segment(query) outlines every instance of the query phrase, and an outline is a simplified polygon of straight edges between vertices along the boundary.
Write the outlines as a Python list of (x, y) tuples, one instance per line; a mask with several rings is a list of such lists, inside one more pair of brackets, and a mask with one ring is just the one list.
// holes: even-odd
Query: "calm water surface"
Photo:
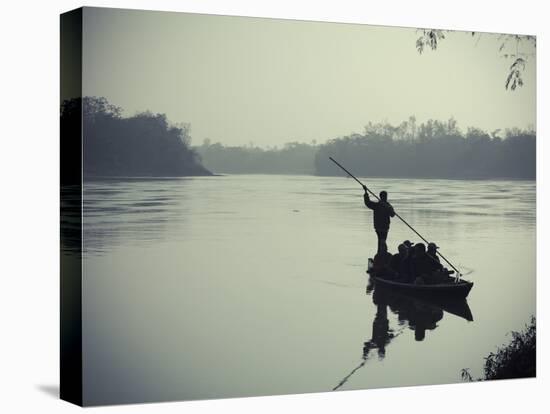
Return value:
[[(459, 382), (461, 368), (469, 368), (474, 376), (482, 376), (483, 358), (510, 339), (509, 331), (521, 329), (535, 313), (535, 182), (372, 179), (366, 181), (375, 191), (386, 189), (396, 210), (426, 237), (440, 245), (442, 252), (476, 284), (467, 299), (473, 322), (435, 306), (402, 297), (378, 297), (367, 285), (366, 264), (376, 247), (371, 211), (363, 206), (362, 189), (350, 179), (331, 177), (238, 175), (222, 177), (95, 181), (84, 184), (83, 319), (85, 401), (91, 404), (264, 395)], [(405, 225), (394, 219), (387, 242), (392, 252), (403, 239), (418, 240)]]

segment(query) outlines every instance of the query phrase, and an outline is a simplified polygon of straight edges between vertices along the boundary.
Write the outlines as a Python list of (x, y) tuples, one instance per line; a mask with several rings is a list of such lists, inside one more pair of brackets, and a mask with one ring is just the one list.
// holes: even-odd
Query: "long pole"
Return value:
[[(350, 176), (354, 179), (364, 188), (379, 201), (380, 201), (379, 197), (377, 196), (352, 174), (345, 168), (339, 163), (331, 157), (328, 158), (332, 161)], [(429, 244), (429, 242), (405, 220), (397, 213), (395, 213), (396, 218), (397, 217), (408, 227), (427, 244)], [(436, 250), (436, 253), (448, 264), (457, 272), (457, 277), (461, 277), (461, 272), (444, 256), (440, 252)]]

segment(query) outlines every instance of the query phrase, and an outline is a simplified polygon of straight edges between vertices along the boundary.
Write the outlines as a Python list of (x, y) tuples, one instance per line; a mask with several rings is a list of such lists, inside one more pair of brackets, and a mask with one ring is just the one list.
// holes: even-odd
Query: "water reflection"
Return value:
[[(476, 288), (467, 301), (476, 309), (475, 325), (447, 313), (469, 315), (457, 306), (419, 307), (404, 299), (384, 298), (380, 291), (363, 296), (364, 266), (377, 240), (372, 228), (372, 214), (365, 208), (356, 185), (341, 178), (262, 176), (229, 176), (181, 179), (117, 180), (84, 183), (84, 247), (101, 249), (101, 254), (86, 252), (82, 257), (85, 319), (84, 340), (98, 350), (97, 337), (111, 341), (86, 361), (85, 381), (101, 384), (105, 392), (125, 386), (112, 400), (123, 400), (126, 390), (147, 389), (156, 395), (180, 395), (182, 388), (188, 398), (315, 391), (333, 388), (347, 373), (353, 377), (341, 389), (458, 381), (460, 369), (471, 366), (474, 376), (482, 375), (484, 357), (506, 339), (506, 333), (520, 326), (535, 312), (535, 282), (534, 183), (460, 182), (422, 180), (372, 180), (373, 189), (387, 189), (403, 217), (428, 238), (440, 244), (445, 255), (463, 271), (470, 269)], [(413, 235), (407, 227), (396, 221), (389, 232), (392, 249)], [(458, 344), (458, 349), (469, 349), (441, 363), (448, 351), (447, 344)], [(437, 211), (447, 211), (445, 218), (428, 212), (436, 208), (415, 199), (438, 200)], [(132, 375), (139, 371), (153, 373), (160, 388), (151, 388), (149, 375)], [(345, 361), (329, 358), (329, 364), (318, 365), (326, 355), (339, 355)], [(165, 327), (179, 326), (185, 329), (174, 331)], [(220, 333), (225, 340), (220, 352)], [(506, 194), (509, 198), (499, 199), (496, 194)], [(493, 215), (478, 215), (485, 209)]]
[[(450, 240), (464, 240), (470, 235), (482, 232), (494, 233), (495, 227), (514, 232), (519, 224), (523, 229), (534, 231), (536, 225), (535, 214), (535, 183), (530, 181), (499, 182), (447, 180), (401, 179), (383, 179), (367, 178), (373, 189), (383, 189), (388, 191), (391, 203), (399, 214), (415, 227), (427, 231), (422, 233), (430, 238), (446, 238)], [(342, 226), (348, 225), (347, 217), (355, 214), (364, 216), (365, 223), (370, 223), (371, 217), (365, 210), (360, 196), (354, 186), (344, 187), (339, 183), (323, 179), (320, 192), (324, 194), (320, 201), (321, 205), (334, 212), (330, 219), (339, 221)], [(393, 229), (398, 229), (400, 225), (396, 224)]]
[[(363, 343), (361, 362), (333, 388), (333, 392), (342, 387), (358, 370), (364, 366), (375, 351), (379, 361), (386, 357), (386, 348), (393, 340), (405, 332), (407, 328), (414, 331), (414, 341), (424, 341), (427, 330), (435, 330), (443, 319), (445, 312), (449, 313), (469, 321), (473, 321), (473, 316), (466, 299), (454, 300), (430, 300), (417, 298), (406, 294), (395, 292), (384, 286), (376, 286), (374, 280), (370, 279), (365, 292), (372, 297), (372, 301), (376, 308), (376, 312), (373, 320), (371, 338)], [(388, 310), (397, 316), (398, 328), (392, 330), (388, 314)]]
[(118, 178), (88, 181), (84, 184), (82, 201), (84, 218), (83, 235), (84, 241), (83, 252), (97, 254), (107, 251), (114, 246), (129, 241), (133, 243), (148, 242), (165, 239), (166, 233), (175, 223), (182, 224), (186, 213), (186, 207), (190, 194), (186, 189), (187, 180), (177, 178), (134, 178), (122, 179)]

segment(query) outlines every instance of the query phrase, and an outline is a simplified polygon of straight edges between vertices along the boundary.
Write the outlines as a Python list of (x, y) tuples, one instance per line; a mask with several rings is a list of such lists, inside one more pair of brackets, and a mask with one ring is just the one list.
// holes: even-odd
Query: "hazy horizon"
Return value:
[(83, 62), (83, 95), (102, 96), (123, 109), (125, 117), (147, 110), (157, 113), (165, 113), (170, 121), (191, 123), (192, 145), (199, 145), (206, 139), (228, 145), (280, 146), (288, 142), (322, 143), (329, 139), (361, 132), (369, 121), (398, 124), (414, 114), (418, 123), (433, 119), (444, 120), (455, 117), (460, 128), (478, 127), (488, 131), (510, 128), (536, 128), (536, 104), (535, 55), (529, 58), (523, 77), (525, 85), (513, 91), (506, 90), (504, 84), (512, 60), (501, 57), (499, 35), (485, 33), (475, 38), (466, 32), (449, 32), (436, 51), (426, 50), (422, 55), (416, 50), (417, 29), (366, 25), (132, 10), (89, 8), (84, 8)]

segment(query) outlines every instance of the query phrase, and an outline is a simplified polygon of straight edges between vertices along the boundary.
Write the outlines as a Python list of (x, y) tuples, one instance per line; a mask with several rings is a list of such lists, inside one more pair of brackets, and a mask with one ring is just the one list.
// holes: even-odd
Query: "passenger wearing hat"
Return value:
[(431, 242), (430, 242), (427, 247), (427, 254), (434, 260), (438, 263), (440, 263), (439, 257), (437, 255), (437, 249), (439, 249), (439, 248), (435, 243)]
[(428, 245), (427, 250), (427, 254), (430, 259), (432, 259), (432, 270), (435, 271), (441, 271), (443, 270), (443, 266), (441, 265), (440, 260), (437, 254), (437, 249), (440, 249), (439, 248), (435, 243), (431, 242)]

